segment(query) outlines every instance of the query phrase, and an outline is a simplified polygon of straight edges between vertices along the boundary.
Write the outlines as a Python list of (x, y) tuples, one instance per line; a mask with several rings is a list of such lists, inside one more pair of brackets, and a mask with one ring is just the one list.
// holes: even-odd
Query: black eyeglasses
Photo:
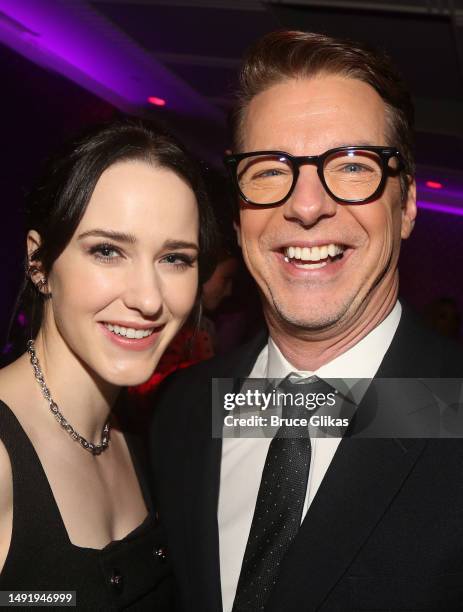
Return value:
[(326, 192), (337, 202), (351, 204), (362, 204), (373, 200), (381, 194), (389, 174), (396, 174), (404, 169), (404, 162), (399, 150), (393, 147), (375, 146), (345, 146), (331, 149), (320, 155), (304, 156), (293, 156), (283, 151), (260, 151), (224, 156), (224, 162), (230, 171), (233, 182), (241, 198), (249, 204), (264, 207), (276, 206), (285, 202), (293, 192), (299, 175), (300, 166), (308, 164), (316, 165), (319, 178)]

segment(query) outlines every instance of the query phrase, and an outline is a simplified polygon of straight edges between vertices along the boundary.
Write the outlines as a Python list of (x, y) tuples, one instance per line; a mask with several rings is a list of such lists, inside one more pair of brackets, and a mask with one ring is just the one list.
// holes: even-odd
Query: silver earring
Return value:
[[(42, 291), (47, 285), (47, 280), (46, 275), (36, 282), (34, 282), (33, 278), (37, 273), (41, 273), (38, 267), (30, 263), (26, 270), (26, 276), (31, 280), (38, 292), (42, 293)], [(50, 294), (42, 294), (47, 296)]]
[(35, 266), (31, 264), (30, 265), (26, 267), (26, 276), (30, 279), (32, 280), (33, 275), (40, 271), (39, 270), (36, 266)]
[(46, 277), (44, 277), (38, 281), (35, 285), (35, 286), (39, 292), (40, 291), (44, 288), (45, 288), (47, 284), (47, 280)]

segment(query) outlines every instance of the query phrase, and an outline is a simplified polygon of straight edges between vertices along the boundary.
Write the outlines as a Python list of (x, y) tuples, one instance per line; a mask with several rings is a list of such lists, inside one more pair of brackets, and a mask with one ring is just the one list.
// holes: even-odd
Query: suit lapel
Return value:
[[(222, 609), (220, 579), (219, 546), (217, 512), (219, 492), (222, 440), (212, 438), (211, 386), (207, 385), (192, 400), (193, 404), (189, 408), (188, 438), (187, 440), (188, 450), (185, 456), (185, 481), (186, 485), (185, 508), (185, 520), (189, 537), (187, 544), (188, 565), (191, 571), (191, 592), (194, 593), (190, 609), (205, 612), (217, 612)], [(248, 375), (256, 359), (266, 342), (266, 335), (262, 334), (240, 350), (233, 353), (226, 359), (221, 360), (218, 366), (211, 362), (210, 378), (244, 377)]]
[(341, 443), (322, 484), (305, 518), (300, 531), (285, 559), (277, 586), (270, 601), (268, 611), (298, 612), (303, 609), (314, 610), (320, 606), (347, 569), (360, 548), (389, 505), (424, 448), (425, 441), (419, 440), (407, 444), (391, 439), (354, 440), (346, 438)]
[[(316, 610), (322, 605), (331, 591), (344, 574), (365, 541), (392, 501), (426, 445), (426, 439), (359, 439), (343, 438), (297, 535), (284, 560), (278, 582), (268, 604), (268, 612), (298, 612), (303, 609)], [(419, 329), (405, 308), (399, 327), (378, 371), (377, 377), (397, 377), (430, 376), (429, 356), (419, 336)]]

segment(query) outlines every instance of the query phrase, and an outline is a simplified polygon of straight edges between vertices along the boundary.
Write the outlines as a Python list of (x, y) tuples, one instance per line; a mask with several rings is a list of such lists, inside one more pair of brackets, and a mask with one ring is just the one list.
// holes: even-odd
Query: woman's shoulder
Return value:
[(29, 372), (30, 366), (27, 362), (27, 355), (23, 355), (11, 363), (0, 370), (0, 412), (10, 411), (17, 416), (25, 406), (26, 410), (30, 400), (30, 392), (33, 385), (34, 381)]
[(11, 461), (8, 450), (10, 446), (12, 431), (16, 429), (18, 421), (15, 413), (14, 406), (18, 404), (23, 394), (23, 386), (21, 383), (22, 358), (21, 357), (12, 363), (0, 369), (0, 516), (3, 516), (3, 511), (5, 504), (5, 486), (9, 481), (11, 484)]
[[(13, 497), (13, 482), (12, 469), (9, 454), (2, 440), (2, 434), (0, 431), (0, 572), (3, 567), (10, 546), (12, 523)], [(0, 412), (3, 406), (6, 411), (7, 406), (4, 404), (0, 408)]]
[(2, 514), (2, 510), (4, 506), (4, 502), (8, 501), (5, 497), (5, 493), (9, 493), (5, 490), (5, 484), (9, 482), (11, 483), (12, 477), (11, 463), (8, 452), (0, 434), (0, 517)]
[[(5, 505), (8, 500), (5, 496), (8, 492), (9, 486), (5, 487), (5, 484), (12, 481), (12, 475), (11, 464), (9, 454), (3, 441), (2, 442), (1, 431), (0, 433), (0, 516), (4, 515), (2, 511)], [(10, 500), (11, 502), (12, 495)]]
[[(21, 357), (10, 364), (0, 369), (0, 442), (3, 441), (2, 447), (6, 453), (5, 443), (6, 438), (10, 436), (10, 432), (16, 420), (16, 411), (14, 407), (19, 405), (23, 392), (22, 388), (24, 381), (21, 375)], [(0, 478), (2, 478), (2, 472), (0, 466)], [(2, 457), (0, 453), (0, 462)]]
[(25, 359), (23, 355), (11, 363), (5, 366), (0, 369), (0, 400), (2, 400), (6, 403), (8, 403), (8, 398), (14, 388), (20, 389), (20, 385), (24, 378), (24, 369)]
[(10, 454), (8, 450), (14, 442), (11, 438), (13, 437), (11, 432), (15, 427), (17, 420), (13, 412), (3, 399), (0, 396), (0, 569), (3, 563), (2, 554), (2, 544), (4, 540), (4, 534), (5, 520), (11, 513), (13, 500), (13, 484), (12, 466)]
[(23, 420), (23, 415), (27, 413), (30, 402), (30, 390), (25, 378), (25, 371), (22, 365), (22, 357), (0, 370), (0, 498), (3, 494), (2, 483), (8, 482), (7, 478), (14, 469), (15, 461), (28, 445), (28, 437), (22, 424)]

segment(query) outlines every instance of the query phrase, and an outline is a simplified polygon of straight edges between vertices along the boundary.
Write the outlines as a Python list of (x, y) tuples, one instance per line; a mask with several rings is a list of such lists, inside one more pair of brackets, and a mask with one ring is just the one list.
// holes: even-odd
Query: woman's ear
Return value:
[(41, 238), (39, 234), (36, 230), (30, 230), (27, 235), (26, 242), (27, 240), (27, 247), (28, 259), (30, 263), (35, 253), (41, 245)]
[(27, 275), (40, 293), (46, 295), (48, 294), (47, 287), (48, 281), (41, 262), (34, 259), (35, 254), (41, 245), (41, 238), (39, 234), (36, 230), (30, 230), (27, 235), (27, 244), (28, 262)]

